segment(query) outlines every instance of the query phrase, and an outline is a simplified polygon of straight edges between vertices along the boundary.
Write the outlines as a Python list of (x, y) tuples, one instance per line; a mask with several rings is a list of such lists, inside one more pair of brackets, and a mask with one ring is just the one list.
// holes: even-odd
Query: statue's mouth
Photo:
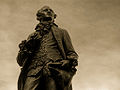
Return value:
[(41, 20), (46, 21), (51, 21), (53, 19), (50, 17), (45, 17)]

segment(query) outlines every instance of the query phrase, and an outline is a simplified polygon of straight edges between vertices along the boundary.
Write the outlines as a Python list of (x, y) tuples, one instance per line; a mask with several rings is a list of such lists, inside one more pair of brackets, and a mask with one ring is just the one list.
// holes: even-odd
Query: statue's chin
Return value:
[(45, 25), (48, 25), (52, 22), (44, 21), (39, 22)]
[(50, 17), (45, 17), (40, 20), (39, 21), (44, 24), (49, 24), (55, 21)]

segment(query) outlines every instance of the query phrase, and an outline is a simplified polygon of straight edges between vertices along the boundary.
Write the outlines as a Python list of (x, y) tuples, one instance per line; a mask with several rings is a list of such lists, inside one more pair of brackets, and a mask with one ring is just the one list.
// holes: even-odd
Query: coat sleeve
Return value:
[(67, 31), (65, 29), (63, 32), (63, 44), (65, 51), (67, 59), (70, 60), (77, 61), (78, 57), (78, 55), (75, 51), (72, 44), (71, 39)]
[(20, 64), (18, 65), (22, 67), (25, 60), (27, 56), (27, 51), (25, 47), (24, 49), (26, 41), (25, 39), (24, 41), (22, 41), (19, 45), (20, 50), (19, 51), (16, 59), (18, 64)]

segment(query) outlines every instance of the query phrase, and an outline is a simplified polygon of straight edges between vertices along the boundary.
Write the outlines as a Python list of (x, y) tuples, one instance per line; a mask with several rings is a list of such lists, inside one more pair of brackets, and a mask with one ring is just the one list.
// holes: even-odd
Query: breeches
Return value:
[(56, 87), (56, 85), (54, 79), (52, 77), (48, 76), (40, 77), (41, 76), (37, 77), (27, 77), (25, 82), (24, 89), (25, 90), (57, 90)]

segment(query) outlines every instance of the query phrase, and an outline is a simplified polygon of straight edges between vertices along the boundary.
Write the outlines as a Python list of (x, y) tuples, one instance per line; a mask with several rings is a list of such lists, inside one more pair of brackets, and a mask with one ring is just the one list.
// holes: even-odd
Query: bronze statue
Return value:
[(74, 49), (72, 45), (71, 40), (67, 31), (58, 27), (59, 26), (55, 24), (54, 21), (57, 15), (54, 12), (50, 7), (46, 6), (45, 6), (38, 10), (38, 11), (36, 15), (39, 22), (39, 23), (36, 27), (34, 32), (30, 35), (28, 36), (27, 40), (23, 40), (19, 45), (20, 50), (19, 50), (18, 54), (17, 59), (18, 64), (22, 67), (21, 70), (21, 72), (18, 81), (18, 90), (72, 90), (72, 86), (71, 82), (72, 78), (76, 72), (76, 68), (74, 68), (78, 65), (77, 58), (78, 60), (78, 56)]

